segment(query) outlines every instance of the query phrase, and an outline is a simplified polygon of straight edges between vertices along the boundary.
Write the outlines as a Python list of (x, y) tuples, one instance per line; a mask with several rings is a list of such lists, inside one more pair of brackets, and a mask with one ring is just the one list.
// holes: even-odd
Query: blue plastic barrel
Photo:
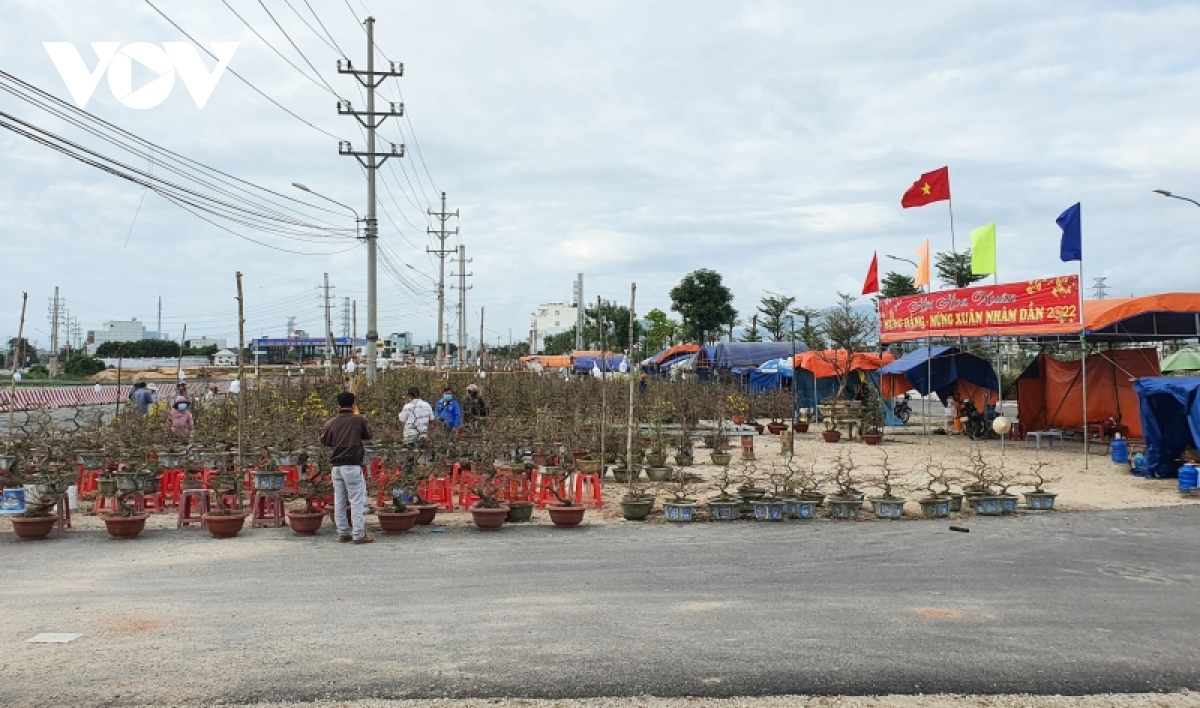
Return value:
[(1196, 490), (1198, 486), (1198, 469), (1192, 464), (1186, 463), (1181, 466), (1178, 476), (1178, 490), (1181, 492), (1190, 492)]
[(24, 513), (25, 509), (25, 490), (22, 488), (5, 488), (0, 493), (0, 513), (10, 515), (16, 515)]
[(1118, 465), (1128, 464), (1130, 462), (1129, 455), (1129, 447), (1127, 442), (1117, 433), (1110, 446), (1110, 452), (1112, 463)]

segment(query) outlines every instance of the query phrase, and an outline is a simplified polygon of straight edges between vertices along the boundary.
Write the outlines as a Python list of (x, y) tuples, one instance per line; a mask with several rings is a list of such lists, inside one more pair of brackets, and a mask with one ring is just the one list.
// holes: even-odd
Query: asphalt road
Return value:
[[(788, 694), (987, 693), (1094, 693), (1200, 689), (1200, 507), (973, 520), (968, 533), (950, 532), (946, 523), (917, 521), (585, 526), (574, 530), (508, 527), (497, 533), (423, 530), (360, 547), (336, 544), (328, 531), (313, 539), (293, 538), (286, 529), (248, 531), (235, 540), (213, 541), (198, 531), (155, 531), (133, 542), (110, 541), (100, 532), (69, 532), (46, 542), (22, 543), (0, 532), (0, 613), (0, 705), (102, 705), (414, 697), (718, 696)], [(82, 632), (69, 644), (26, 644), (37, 632)]]

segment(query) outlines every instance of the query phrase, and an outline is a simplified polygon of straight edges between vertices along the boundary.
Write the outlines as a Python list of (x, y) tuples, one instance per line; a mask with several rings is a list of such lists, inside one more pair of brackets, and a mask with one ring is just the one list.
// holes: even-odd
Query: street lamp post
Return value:
[(328, 197), (315, 191), (303, 184), (293, 181), (292, 186), (318, 197), (342, 207), (350, 211), (355, 215), (356, 227), (356, 238), (362, 238), (358, 235), (358, 224), (363, 221), (355, 209), (343, 203)]
[(902, 261), (910, 264), (919, 269), (919, 265), (915, 262), (909, 259), (905, 258), (897, 257), (893, 255), (885, 254), (886, 257), (893, 260)]
[(1152, 191), (1165, 197), (1177, 199), (1189, 202), (1200, 208), (1200, 201), (1186, 197), (1174, 194), (1167, 190), (1157, 189)]

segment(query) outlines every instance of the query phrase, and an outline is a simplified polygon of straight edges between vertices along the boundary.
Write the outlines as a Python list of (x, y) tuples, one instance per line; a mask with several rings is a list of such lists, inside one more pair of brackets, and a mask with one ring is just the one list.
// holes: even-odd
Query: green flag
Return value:
[(971, 273), (977, 275), (985, 275), (997, 273), (996, 250), (996, 224), (993, 222), (970, 231), (971, 249)]

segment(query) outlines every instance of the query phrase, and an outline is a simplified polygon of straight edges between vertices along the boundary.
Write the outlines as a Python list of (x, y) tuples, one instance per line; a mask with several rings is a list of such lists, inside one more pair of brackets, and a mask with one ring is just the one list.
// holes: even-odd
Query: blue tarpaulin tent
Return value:
[(1144, 377), (1135, 380), (1133, 387), (1138, 396), (1144, 438), (1146, 446), (1146, 467), (1154, 477), (1173, 477), (1178, 475), (1179, 458), (1185, 447), (1200, 448), (1200, 377)]
[[(998, 393), (1000, 388), (998, 376), (990, 363), (984, 359), (969, 353), (961, 352), (957, 347), (922, 347), (884, 366), (880, 371), (884, 376), (882, 389), (886, 398), (902, 394), (910, 389), (914, 389), (924, 396), (932, 392), (936, 393), (944, 406), (951, 395), (960, 396), (965, 392), (960, 389), (959, 382), (964, 382), (976, 388)], [(893, 383), (893, 376), (903, 378), (903, 384)]]
[(592, 371), (594, 367), (598, 367), (609, 372), (614, 372), (618, 371), (621, 364), (626, 360), (623, 355), (609, 353), (603, 362), (601, 356), (597, 354), (574, 355), (572, 359), (572, 370), (576, 373), (588, 373)]
[(793, 374), (790, 357), (773, 359), (750, 371), (748, 379), (749, 392), (753, 394), (777, 389), (790, 384)]

